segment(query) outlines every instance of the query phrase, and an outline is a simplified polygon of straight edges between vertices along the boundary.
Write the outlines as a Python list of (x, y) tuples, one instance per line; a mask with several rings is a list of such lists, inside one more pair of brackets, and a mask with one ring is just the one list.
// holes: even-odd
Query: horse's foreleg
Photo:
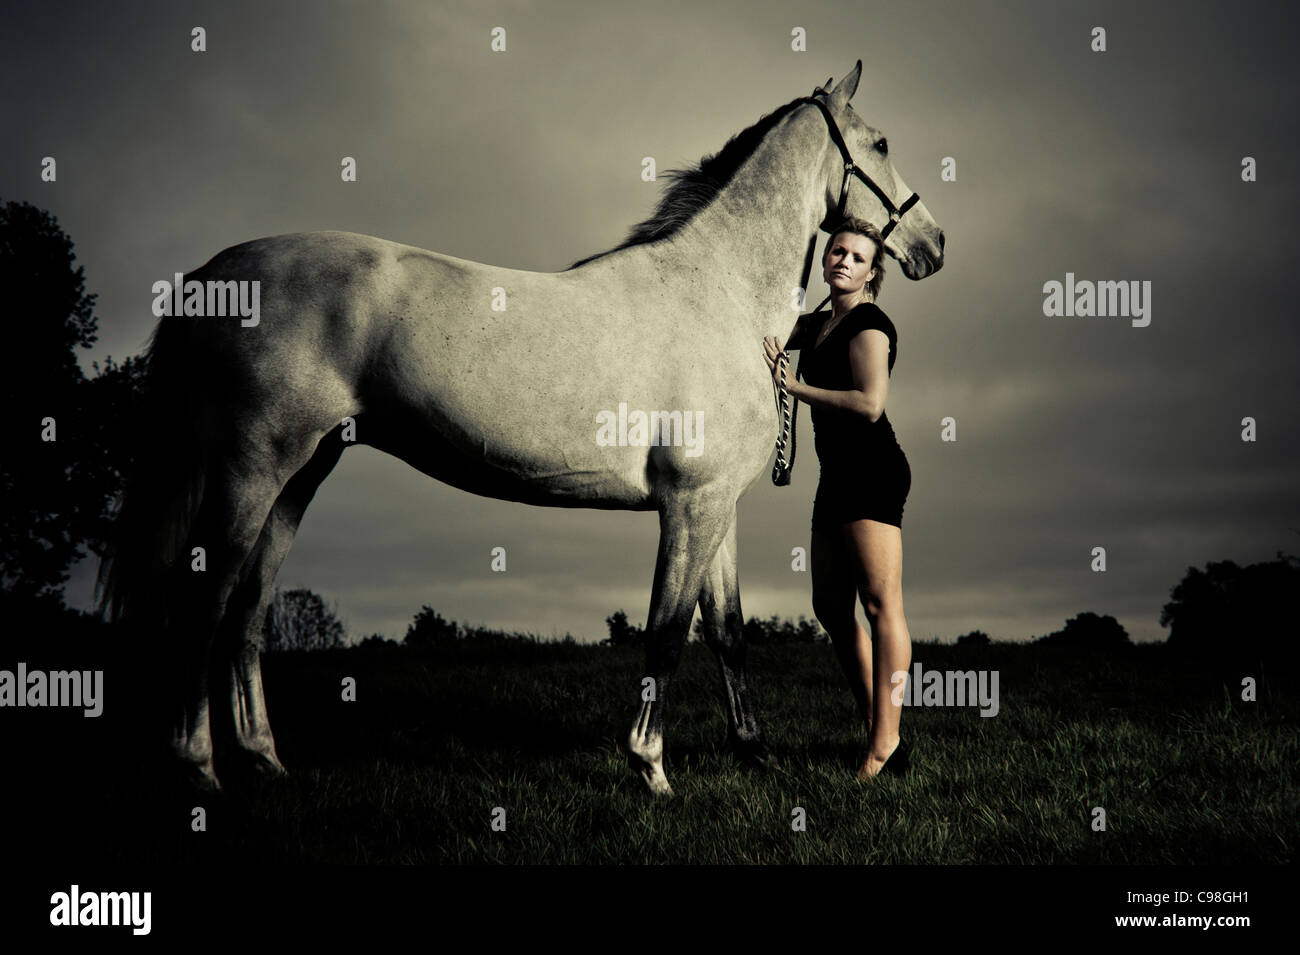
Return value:
[(725, 538), (717, 550), (701, 589), (699, 599), (704, 637), (717, 660), (724, 684), (724, 697), (728, 719), (728, 745), (743, 761), (767, 768), (776, 768), (778, 764), (768, 748), (758, 724), (757, 714), (746, 679), (746, 648), (738, 583), (736, 518), (733, 510)]
[(669, 492), (660, 509), (661, 529), (646, 636), (646, 674), (650, 682), (641, 684), (641, 707), (629, 737), (630, 762), (651, 792), (657, 795), (673, 795), (663, 768), (663, 713), (669, 686), (678, 665), (705, 574), (727, 530), (728, 516), (734, 512), (735, 497), (726, 491)]

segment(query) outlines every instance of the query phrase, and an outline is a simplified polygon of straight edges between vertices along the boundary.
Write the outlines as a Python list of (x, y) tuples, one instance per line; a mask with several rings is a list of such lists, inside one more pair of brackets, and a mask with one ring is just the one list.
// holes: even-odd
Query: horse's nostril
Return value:
[(943, 232), (941, 231), (938, 238), (938, 244), (941, 251), (944, 249), (944, 245), (945, 239)]

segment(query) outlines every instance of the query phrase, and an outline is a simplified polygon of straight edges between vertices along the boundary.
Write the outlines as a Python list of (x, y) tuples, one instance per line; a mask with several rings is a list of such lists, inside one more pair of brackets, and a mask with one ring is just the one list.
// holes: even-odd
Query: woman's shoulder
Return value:
[(873, 302), (863, 302), (855, 307), (847, 318), (852, 319), (857, 330), (876, 328), (885, 332), (892, 342), (897, 341), (897, 332), (892, 320)]

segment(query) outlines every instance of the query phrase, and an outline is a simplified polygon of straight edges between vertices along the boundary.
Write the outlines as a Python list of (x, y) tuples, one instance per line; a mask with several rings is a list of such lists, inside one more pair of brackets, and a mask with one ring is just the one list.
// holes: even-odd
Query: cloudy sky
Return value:
[[(946, 267), (916, 284), (892, 266), (880, 300), (901, 334), (887, 410), (914, 473), (904, 521), (904, 603), (913, 639), (950, 639), (975, 628), (1012, 641), (1048, 633), (1082, 610), (1115, 615), (1136, 639), (1162, 639), (1159, 611), (1188, 567), (1228, 558), (1244, 564), (1299, 550), (1294, 252), (1297, 85), (1294, 14), (1283, 4), (918, 2), (398, 3), (42, 3), (6, 4), (0, 50), (5, 105), (0, 197), (48, 208), (72, 238), (98, 304), (100, 343), (84, 360), (138, 353), (153, 325), (151, 284), (251, 237), (331, 228), (367, 233), (477, 261), (547, 273), (616, 243), (653, 210), (664, 183), (641, 182), (641, 156), (656, 156), (661, 171), (698, 160), (765, 113), (865, 61), (854, 109), (888, 136), (895, 165), (946, 233)], [(645, 622), (657, 537), (655, 514), (541, 508), (478, 497), (437, 483), (396, 460), (361, 447), (350, 451), (316, 498), (279, 579), (334, 600), (351, 633), (399, 636), (422, 603), (464, 623), (599, 640), (615, 608)], [(807, 406), (801, 405), (802, 450), (791, 487), (775, 489), (765, 476), (739, 504), (741, 594), (746, 615), (812, 616), (810, 575), (790, 571), (790, 548), (806, 544), (817, 471)], [(1075, 278), (1151, 282), (1151, 320), (1045, 317), (1043, 284)], [(87, 603), (91, 568), (80, 567), (68, 592), (73, 603)], [(360, 157), (360, 182), (340, 184), (339, 157)], [(489, 573), (489, 546), (509, 549), (509, 572)], [(38, 180), (42, 156), (58, 158), (58, 183)], [(489, 30), (507, 27), (508, 53), (490, 53)], [(206, 27), (208, 52), (190, 52), (190, 29)], [(940, 420), (957, 417), (958, 441), (941, 442)], [(1089, 569), (1095, 546), (1107, 548), (1107, 572)], [(1241, 181), (1244, 156), (1256, 158), (1258, 182)], [(790, 50), (792, 28), (807, 30), (807, 52)], [(1255, 443), (1240, 440), (1245, 416), (1259, 422)], [(943, 158), (956, 159), (957, 181), (940, 181)], [(1096, 26), (1106, 28), (1106, 52), (1089, 49)]]

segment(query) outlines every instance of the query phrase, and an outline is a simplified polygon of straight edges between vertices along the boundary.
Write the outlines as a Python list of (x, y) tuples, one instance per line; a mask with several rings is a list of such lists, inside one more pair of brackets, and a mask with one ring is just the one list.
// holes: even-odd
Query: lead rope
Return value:
[[(786, 388), (786, 374), (789, 363), (788, 353), (783, 350), (778, 357), (780, 376), (779, 388), (773, 381), (780, 431), (776, 444), (776, 461), (772, 475), (772, 480), (775, 486), (785, 486), (790, 483), (795, 453), (795, 423), (797, 412), (797, 399), (790, 396)], [(788, 464), (785, 458), (784, 451), (788, 433), (790, 444), (790, 458)], [(785, 399), (788, 395), (791, 399), (791, 404), (788, 408)]]
[[(772, 482), (778, 487), (790, 485), (796, 451), (797, 399), (787, 391), (787, 371), (789, 364), (789, 353), (782, 349), (777, 358), (781, 383), (772, 380), (780, 430), (776, 445), (776, 460), (772, 474)], [(821, 310), (830, 299), (829, 295), (811, 314)], [(789, 443), (789, 460), (784, 456), (787, 439)], [(800, 369), (796, 370), (796, 379), (800, 377), (802, 354), (801, 350)], [(787, 406), (785, 398), (790, 398)]]

